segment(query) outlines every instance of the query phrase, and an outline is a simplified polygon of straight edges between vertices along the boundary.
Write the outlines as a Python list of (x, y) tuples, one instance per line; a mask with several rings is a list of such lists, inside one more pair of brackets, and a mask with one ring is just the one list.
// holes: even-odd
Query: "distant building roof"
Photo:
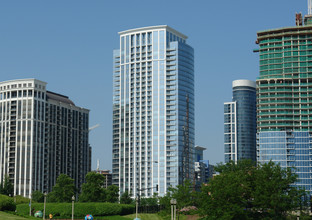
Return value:
[(61, 102), (73, 105), (75, 106), (74, 102), (73, 101), (69, 99), (69, 97), (59, 94), (49, 91), (47, 91), (47, 98), (50, 99)]
[(197, 150), (202, 150), (203, 151), (207, 149), (204, 147), (202, 147), (198, 145), (196, 145), (195, 148)]

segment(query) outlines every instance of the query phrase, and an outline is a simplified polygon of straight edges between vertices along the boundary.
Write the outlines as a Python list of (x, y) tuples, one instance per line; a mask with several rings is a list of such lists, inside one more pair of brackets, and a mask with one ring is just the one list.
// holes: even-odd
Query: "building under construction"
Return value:
[(296, 14), (295, 21), (295, 26), (257, 32), (257, 43), (259, 46), (260, 68), (260, 74), (256, 82), (257, 86), (257, 158), (259, 162), (267, 162), (271, 160), (278, 163), (283, 167), (292, 167), (298, 175), (299, 179), (296, 185), (304, 187), (307, 191), (312, 191), (312, 172), (311, 168), (312, 162), (312, 138), (311, 134), (312, 130), (312, 25), (312, 21), (311, 10), (309, 6), (309, 14), (302, 18), (302, 14)]

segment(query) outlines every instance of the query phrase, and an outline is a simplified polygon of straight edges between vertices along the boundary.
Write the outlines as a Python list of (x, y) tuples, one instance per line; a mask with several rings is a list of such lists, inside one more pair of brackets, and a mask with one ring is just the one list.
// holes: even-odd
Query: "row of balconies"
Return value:
[(305, 110), (287, 110), (281, 110), (277, 111), (273, 109), (274, 110), (266, 109), (260, 111), (259, 109), (257, 112), (257, 116), (265, 116), (282, 115), (294, 115), (292, 116), (304, 115), (302, 116), (310, 115), (312, 111), (312, 108), (310, 111), (309, 109)]
[(312, 103), (312, 99), (284, 99), (282, 100), (260, 100), (257, 102), (257, 106), (266, 105), (277, 105), (277, 106), (281, 104), (296, 105), (303, 104), (307, 104)]
[(304, 109), (310, 109), (311, 107), (312, 106), (304, 105), (301, 104), (301, 106), (297, 105), (299, 106), (291, 105), (278, 105), (270, 106), (272, 105), (266, 106), (259, 106), (259, 109), (258, 107), (257, 111), (269, 109), (291, 109), (289, 110), (295, 109), (299, 110)]
[(257, 89), (257, 94), (259, 94), (263, 95), (265, 93), (274, 93), (272, 94), (276, 95), (276, 93), (307, 93), (308, 91), (312, 91), (312, 88), (308, 88), (300, 87), (298, 89), (290, 88), (283, 88), (267, 89)]
[(293, 123), (266, 123), (261, 122), (257, 123), (259, 127), (259, 128), (272, 127), (270, 128), (279, 127), (287, 127), (287, 125), (290, 129), (295, 127), (298, 128), (305, 127), (307, 128), (312, 127), (312, 123), (308, 124), (307, 122), (306, 124), (302, 123), (300, 124), (299, 122)]
[(262, 122), (263, 121), (295, 121), (293, 120), (298, 121), (311, 121), (312, 123), (312, 117), (310, 118), (301, 118), (303, 117), (299, 118), (295, 117), (291, 118), (279, 117), (258, 117), (258, 119), (257, 120)]
[(272, 87), (275, 88), (284, 87), (288, 87), (286, 88), (291, 87), (291, 88), (302, 87), (312, 87), (312, 83), (280, 83), (276, 82), (278, 83), (265, 84), (261, 83), (263, 84), (257, 85), (259, 86), (258, 89), (264, 88), (268, 88), (272, 89)]
[(268, 95), (259, 94), (257, 95), (257, 99), (261, 100), (274, 99), (286, 99), (284, 98), (291, 99), (308, 98), (312, 98), (312, 93), (308, 93), (304, 92), (306, 93), (293, 94), (293, 93), (284, 94), (286, 93), (282, 94), (277, 94), (273, 93)]

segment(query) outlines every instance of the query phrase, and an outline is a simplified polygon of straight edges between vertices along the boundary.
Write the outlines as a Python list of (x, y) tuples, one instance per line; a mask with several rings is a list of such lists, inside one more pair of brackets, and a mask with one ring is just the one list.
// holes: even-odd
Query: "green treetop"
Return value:
[(206, 216), (206, 219), (285, 219), (287, 214), (291, 211), (298, 209), (302, 204), (302, 199), (306, 193), (302, 190), (300, 190), (293, 186), (297, 178), (290, 168), (284, 169), (278, 165), (271, 162), (264, 164), (255, 165), (252, 161), (247, 160), (243, 160), (236, 163), (231, 162), (224, 165), (220, 165), (215, 169), (221, 174), (216, 176), (210, 181), (208, 185), (202, 187), (202, 190), (200, 203), (202, 215)]

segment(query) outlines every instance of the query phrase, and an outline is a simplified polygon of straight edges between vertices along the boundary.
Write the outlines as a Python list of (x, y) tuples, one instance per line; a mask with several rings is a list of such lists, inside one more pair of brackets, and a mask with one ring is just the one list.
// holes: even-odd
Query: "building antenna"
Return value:
[(308, 14), (311, 15), (312, 13), (312, 0), (308, 0)]
[(100, 160), (98, 158), (97, 160), (97, 171), (99, 171), (100, 164)]

